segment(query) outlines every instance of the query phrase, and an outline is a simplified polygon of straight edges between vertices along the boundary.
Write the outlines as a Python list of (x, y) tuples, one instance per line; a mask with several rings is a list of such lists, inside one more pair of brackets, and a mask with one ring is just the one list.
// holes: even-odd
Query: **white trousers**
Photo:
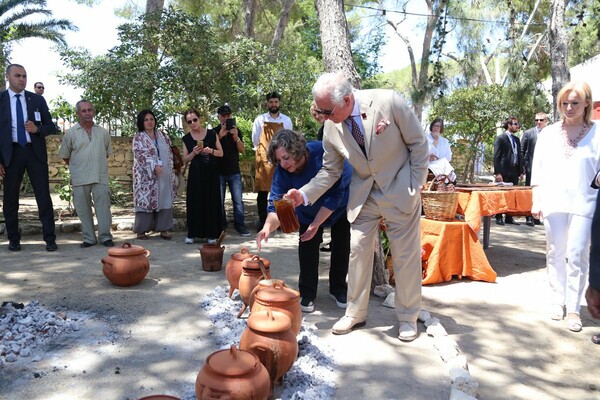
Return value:
[(551, 305), (565, 305), (567, 313), (572, 312), (579, 313), (582, 295), (588, 277), (592, 219), (576, 215), (564, 213), (556, 213), (545, 217), (544, 224), (547, 240), (547, 268)]

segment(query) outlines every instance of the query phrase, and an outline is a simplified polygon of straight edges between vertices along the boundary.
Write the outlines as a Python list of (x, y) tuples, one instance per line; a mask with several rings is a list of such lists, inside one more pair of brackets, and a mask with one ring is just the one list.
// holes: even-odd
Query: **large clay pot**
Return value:
[(208, 272), (215, 271), (220, 271), (222, 267), (223, 257), (225, 246), (221, 246), (216, 244), (205, 244), (201, 247), (199, 247), (202, 262), (202, 266), (203, 270)]
[(269, 268), (270, 266), (270, 261), (255, 255), (242, 261), (242, 273), (238, 284), (240, 296), (244, 304), (238, 315), (238, 319), (243, 314), (249, 303), (250, 296), (253, 290), (260, 280), (265, 279), (271, 279)]
[(278, 283), (284, 286), (285, 286), (285, 284), (282, 280), (278, 279), (261, 279), (257, 284), (252, 291), (250, 295), (248, 303), (248, 307), (252, 310), (253, 305), (255, 301), (255, 294), (257, 291), (262, 289), (266, 287), (271, 287), (275, 284)]
[(108, 256), (100, 260), (103, 265), (103, 273), (114, 285), (127, 287), (135, 285), (141, 282), (145, 277), (149, 270), (149, 261), (150, 251), (143, 248), (142, 246), (132, 245), (126, 241), (122, 246), (108, 249)]
[(248, 327), (242, 334), (240, 338), (240, 349), (249, 351), (255, 354), (260, 360), (269, 374), (271, 381), (271, 385), (280, 380), (283, 376), (292, 366), (298, 354), (298, 343), (295, 335), (292, 330), (291, 321), (287, 315), (278, 311), (265, 310), (252, 313), (248, 319)]
[(235, 253), (230, 256), (230, 260), (227, 262), (226, 269), (226, 276), (230, 286), (228, 297), (231, 298), (234, 290), (239, 288), (239, 281), (242, 271), (242, 261), (253, 256), (251, 255), (246, 247), (242, 247), (239, 253)]
[(275, 282), (274, 285), (262, 287), (254, 293), (254, 302), (251, 308), (252, 314), (259, 311), (270, 310), (279, 311), (284, 313), (289, 317), (292, 324), (292, 329), (295, 335), (299, 333), (302, 323), (302, 315), (300, 303), (300, 292), (287, 287), (283, 282)]
[(196, 379), (195, 388), (197, 399), (261, 400), (267, 399), (270, 393), (270, 381), (269, 374), (256, 355), (250, 352), (238, 349), (233, 345), (228, 349), (217, 351), (208, 356)]

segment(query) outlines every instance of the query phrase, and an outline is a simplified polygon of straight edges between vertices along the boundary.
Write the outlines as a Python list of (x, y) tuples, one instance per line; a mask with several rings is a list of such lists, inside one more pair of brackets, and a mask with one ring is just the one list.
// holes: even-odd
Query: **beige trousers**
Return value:
[(375, 243), (380, 219), (385, 217), (387, 228), (387, 234), (389, 239), (396, 282), (395, 295), (395, 307), (398, 319), (402, 321), (416, 322), (419, 313), (421, 309), (421, 288), (422, 274), (421, 264), (420, 211), (419, 202), (411, 214), (402, 213), (386, 198), (378, 187), (374, 185), (368, 198), (356, 219), (351, 225), (351, 247), (348, 276), (348, 305), (345, 315), (360, 319), (366, 319), (371, 285)]

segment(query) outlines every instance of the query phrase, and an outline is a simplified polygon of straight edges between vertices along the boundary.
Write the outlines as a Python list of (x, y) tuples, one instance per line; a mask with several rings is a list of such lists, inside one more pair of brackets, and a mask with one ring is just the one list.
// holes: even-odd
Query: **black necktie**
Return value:
[(21, 94), (15, 94), (16, 100), (16, 104), (17, 126), (17, 139), (20, 146), (25, 147), (27, 144), (27, 140), (25, 132), (24, 123), (25, 123), (24, 118), (22, 106), (20, 99)]

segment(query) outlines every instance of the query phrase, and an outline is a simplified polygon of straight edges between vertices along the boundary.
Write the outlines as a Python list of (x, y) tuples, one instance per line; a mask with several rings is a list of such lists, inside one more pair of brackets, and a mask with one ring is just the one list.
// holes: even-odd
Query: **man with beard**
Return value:
[(256, 155), (256, 162), (255, 189), (257, 192), (257, 204), (259, 219), (257, 226), (257, 232), (261, 230), (267, 217), (268, 195), (271, 186), (273, 175), (275, 170), (273, 165), (268, 162), (267, 153), (268, 146), (271, 139), (276, 132), (282, 128), (292, 130), (293, 128), (291, 119), (287, 116), (280, 112), (280, 95), (276, 92), (270, 92), (266, 96), (268, 112), (257, 116), (254, 122), (252, 132), (252, 139)]

